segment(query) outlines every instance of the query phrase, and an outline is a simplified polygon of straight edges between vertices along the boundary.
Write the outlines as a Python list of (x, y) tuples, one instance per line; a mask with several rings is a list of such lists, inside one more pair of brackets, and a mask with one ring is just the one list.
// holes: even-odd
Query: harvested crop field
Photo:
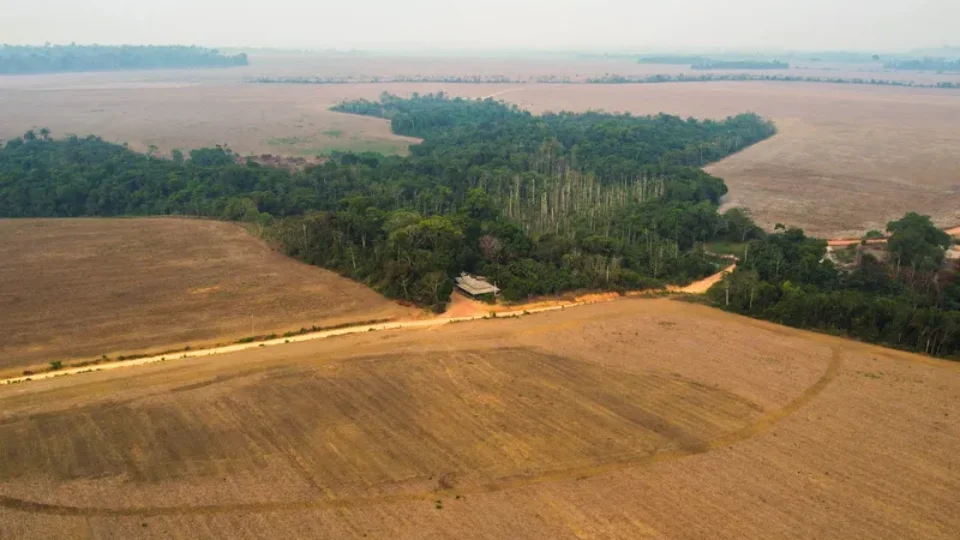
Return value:
[(222, 222), (174, 218), (136, 219), (58, 219), (0, 220), (0, 345), (0, 372), (55, 361), (79, 360), (196, 345), (309, 327), (408, 316), (411, 311), (385, 299), (364, 286), (330, 272), (294, 261), (272, 250), (237, 225)]
[(960, 523), (956, 496), (960, 488), (960, 426), (952, 418), (960, 391), (960, 364), (923, 358), (729, 315), (709, 308), (670, 300), (633, 299), (508, 320), (487, 320), (422, 330), (375, 332), (196, 359), (0, 387), (0, 537), (313, 538), (952, 538)]
[[(115, 143), (129, 143), (133, 149), (146, 153), (152, 145), (164, 154), (176, 149), (186, 150), (223, 144), (243, 155), (282, 155), (308, 158), (336, 151), (374, 151), (387, 154), (405, 154), (415, 139), (392, 134), (388, 123), (379, 119), (335, 113), (327, 110), (345, 97), (337, 87), (273, 87), (238, 84), (160, 86), (153, 84), (126, 87), (111, 85), (70, 88), (0, 90), (0, 114), (4, 118), (0, 138), (18, 137), (28, 130), (47, 126), (56, 136), (93, 134)], [(357, 95), (375, 99), (383, 90), (371, 86), (357, 90)]]

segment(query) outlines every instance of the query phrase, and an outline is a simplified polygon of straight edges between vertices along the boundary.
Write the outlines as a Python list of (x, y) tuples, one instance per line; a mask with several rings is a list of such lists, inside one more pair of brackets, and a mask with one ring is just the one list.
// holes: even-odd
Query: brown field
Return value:
[[(345, 98), (376, 98), (383, 90), (403, 95), (439, 91), (472, 97), (496, 96), (536, 111), (601, 109), (639, 113), (667, 113), (716, 118), (751, 110), (775, 120), (781, 132), (774, 138), (707, 169), (725, 179), (732, 190), (727, 204), (747, 206), (765, 227), (781, 222), (824, 236), (855, 236), (912, 210), (932, 215), (939, 225), (954, 226), (960, 222), (960, 131), (960, 91), (820, 84), (749, 82), (612, 86), (564, 85), (381, 84), (317, 86), (244, 84), (245, 79), (258, 76), (473, 75), (533, 76), (555, 74), (579, 79), (610, 73), (637, 75), (688, 71), (681, 67), (641, 65), (624, 60), (551, 58), (523, 59), (355, 57), (255, 57), (250, 67), (226, 70), (169, 71), (0, 77), (0, 138), (17, 136), (30, 127), (49, 127), (57, 134), (94, 134), (146, 151), (152, 144), (165, 152), (224, 143), (242, 154), (279, 154), (310, 157), (336, 150), (366, 150), (402, 154), (413, 140), (393, 135), (384, 121), (329, 112), (327, 108)], [(862, 67), (827, 65), (790, 70), (791, 75), (896, 78), (925, 82), (960, 79), (956, 74), (861, 72)]]
[(54, 361), (85, 359), (201, 344), (308, 327), (408, 316), (412, 310), (393, 304), (362, 285), (324, 270), (294, 261), (274, 251), (236, 225), (212, 221), (162, 218), (154, 219), (90, 219), (0, 220), (0, 367), (1, 372)]
[(789, 329), (677, 301), (633, 299), (508, 320), (488, 320), (429, 329), (373, 333), (0, 387), (0, 538), (737, 538), (954, 538), (960, 523), (960, 426), (953, 417), (960, 392), (960, 365)]

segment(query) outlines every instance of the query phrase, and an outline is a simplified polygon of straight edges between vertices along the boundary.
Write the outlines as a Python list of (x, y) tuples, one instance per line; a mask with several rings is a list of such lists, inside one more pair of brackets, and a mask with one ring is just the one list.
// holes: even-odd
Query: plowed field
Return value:
[(952, 418), (960, 390), (960, 366), (772, 325), (677, 301), (633, 299), (507, 320), (486, 320), (427, 329), (370, 333), (2, 387), (0, 400), (0, 537), (313, 538), (952, 538), (960, 523), (956, 496), (960, 487), (960, 427)]

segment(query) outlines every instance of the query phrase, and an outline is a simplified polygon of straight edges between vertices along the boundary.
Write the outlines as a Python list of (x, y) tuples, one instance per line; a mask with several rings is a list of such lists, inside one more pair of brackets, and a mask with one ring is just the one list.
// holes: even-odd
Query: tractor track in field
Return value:
[(308, 500), (225, 504), (167, 506), (145, 506), (122, 508), (85, 507), (46, 503), (0, 495), (0, 507), (17, 511), (46, 515), (84, 517), (144, 517), (285, 512), (323, 508), (357, 508), (388, 504), (425, 501), (430, 502), (457, 495), (477, 495), (521, 488), (546, 483), (592, 477), (625, 469), (652, 465), (704, 454), (714, 450), (744, 442), (765, 431), (801, 409), (823, 392), (838, 375), (843, 364), (842, 352), (834, 345), (829, 364), (818, 380), (782, 408), (768, 412), (755, 421), (727, 434), (714, 439), (699, 447), (679, 447), (653, 453), (633, 456), (597, 465), (559, 469), (530, 477), (508, 477), (496, 479), (472, 488), (425, 491), (366, 497), (348, 497), (320, 498)]

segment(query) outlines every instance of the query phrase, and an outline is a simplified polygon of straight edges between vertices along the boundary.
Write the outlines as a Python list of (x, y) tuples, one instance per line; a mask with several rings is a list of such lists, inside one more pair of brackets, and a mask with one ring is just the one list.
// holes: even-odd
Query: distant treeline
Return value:
[(954, 72), (960, 72), (960, 59), (952, 60), (941, 58), (926, 57), (921, 59), (893, 60), (885, 63), (884, 67), (888, 69), (900, 70), (919, 71)]
[(520, 78), (495, 75), (406, 76), (400, 75), (398, 76), (339, 76), (309, 77), (305, 76), (293, 77), (275, 77), (265, 76), (248, 79), (248, 82), (267, 84), (310, 84), (321, 85), (354, 84), (411, 83), (451, 83), (474, 84), (517, 84), (540, 83), (560, 83), (571, 84), (576, 82), (566, 76), (548, 75), (544, 76)]
[(229, 67), (247, 65), (248, 59), (246, 54), (227, 56), (214, 49), (191, 46), (120, 46), (82, 45), (24, 46), (0, 44), (0, 74), (15, 74), (152, 69)]
[(702, 56), (674, 55), (666, 55), (662, 56), (651, 56), (641, 57), (637, 63), (644, 64), (673, 65), (691, 65), (705, 63), (711, 61), (707, 58)]
[(721, 60), (693, 55), (664, 55), (662, 56), (651, 56), (641, 57), (637, 62), (641, 64), (686, 65), (696, 70), (732, 70), (736, 69), (755, 70), (778, 69), (788, 69), (791, 64), (774, 60), (761, 60), (757, 59), (747, 60), (740, 59), (734, 60)]
[(791, 66), (787, 63), (778, 61), (744, 60), (733, 61), (707, 60), (697, 63), (691, 64), (691, 69), (698, 70), (733, 70), (737, 69), (754, 70), (764, 70), (787, 69)]
[(826, 83), (835, 84), (872, 85), (929, 88), (954, 89), (960, 88), (960, 83), (946, 81), (935, 83), (917, 83), (913, 81), (868, 78), (840, 78), (739, 73), (695, 74), (664, 74), (637, 76), (629, 76), (609, 74), (580, 81), (572, 80), (568, 77), (550, 76), (522, 79), (499, 76), (452, 76), (418, 77), (262, 77), (251, 79), (247, 82), (267, 84), (313, 84), (317, 85), (395, 83), (529, 84), (533, 83), (592, 84), (647, 84), (689, 82), (758, 81)]
[(960, 83), (943, 81), (936, 83), (918, 83), (911, 81), (869, 78), (841, 78), (783, 75), (730, 73), (728, 74), (704, 74), (700, 75), (680, 74), (673, 75), (663, 74), (644, 76), (626, 76), (609, 74), (602, 77), (590, 78), (585, 81), (589, 84), (646, 84), (688, 82), (758, 81), (791, 82), (801, 82), (864, 85), (898, 86), (905, 87), (954, 89), (960, 88)]

